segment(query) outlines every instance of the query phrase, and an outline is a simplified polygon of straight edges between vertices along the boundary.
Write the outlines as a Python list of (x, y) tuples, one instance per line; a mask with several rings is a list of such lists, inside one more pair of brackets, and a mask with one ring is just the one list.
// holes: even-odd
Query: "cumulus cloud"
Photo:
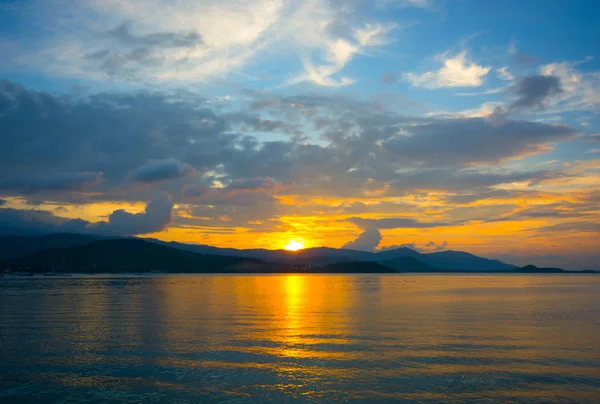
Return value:
[[(352, 217), (347, 219), (347, 221), (354, 224), (358, 227), (364, 230), (356, 239), (345, 244), (343, 248), (368, 251), (376, 251), (382, 239), (380, 231), (382, 229), (413, 228), (431, 228), (450, 225), (452, 224), (437, 222), (422, 222), (413, 218), (403, 217), (393, 217), (377, 219), (369, 219), (357, 217)], [(423, 248), (432, 251), (436, 246), (436, 244), (432, 242)], [(415, 248), (414, 244), (410, 245), (402, 245), (411, 248)], [(445, 243), (439, 248), (444, 249)], [(398, 248), (401, 246), (395, 246), (392, 248)]]
[(482, 84), (484, 78), (492, 68), (490, 67), (478, 65), (467, 57), (467, 52), (465, 51), (452, 56), (445, 54), (437, 58), (442, 63), (442, 67), (437, 70), (430, 71), (422, 74), (406, 73), (403, 77), (414, 86), (432, 89), (446, 87), (476, 87)]
[(183, 163), (175, 159), (165, 159), (163, 160), (155, 160), (147, 163), (137, 168), (132, 174), (132, 179), (139, 182), (150, 183), (160, 181), (180, 178), (192, 172), (193, 168), (189, 164)]
[(109, 216), (108, 221), (104, 221), (87, 225), (87, 230), (100, 234), (120, 236), (144, 234), (158, 232), (166, 228), (172, 219), (173, 203), (169, 195), (165, 193), (159, 193), (152, 201), (147, 204), (144, 212), (133, 214), (121, 209), (115, 211)]
[(374, 251), (377, 247), (381, 241), (382, 236), (378, 229), (374, 228), (369, 228), (363, 232), (354, 240), (345, 244), (344, 244), (342, 248), (355, 250), (368, 251)]
[(79, 191), (96, 186), (102, 181), (103, 172), (77, 172), (75, 173), (66, 173), (44, 174), (16, 177), (0, 181), (0, 192), (11, 193), (31, 194), (41, 192), (66, 192)]

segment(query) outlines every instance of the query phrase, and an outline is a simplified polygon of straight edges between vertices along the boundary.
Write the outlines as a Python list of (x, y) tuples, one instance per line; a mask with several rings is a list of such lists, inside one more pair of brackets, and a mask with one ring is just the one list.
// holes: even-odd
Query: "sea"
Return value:
[(0, 403), (494, 403), (600, 403), (600, 274), (491, 274), (283, 275), (191, 275), (26, 277), (6, 276), (0, 279)]

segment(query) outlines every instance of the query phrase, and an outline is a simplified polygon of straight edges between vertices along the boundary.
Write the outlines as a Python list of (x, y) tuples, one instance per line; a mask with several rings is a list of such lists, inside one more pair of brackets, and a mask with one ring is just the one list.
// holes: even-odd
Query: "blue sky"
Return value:
[[(600, 62), (598, 53), (600, 4), (595, 1), (337, 0), (160, 0), (126, 1), (0, 0), (0, 80), (0, 126), (4, 142), (0, 158), (0, 226), (13, 232), (51, 231), (62, 227), (77, 231), (103, 231), (230, 246), (277, 248), (295, 238), (309, 245), (351, 246), (371, 250), (395, 245), (442, 246), (505, 258), (517, 262), (553, 263), (555, 253), (568, 263), (581, 256), (580, 268), (594, 264), (600, 220), (596, 205), (600, 194)], [(391, 219), (398, 227), (383, 227), (377, 219)], [(566, 244), (577, 239), (574, 250)]]

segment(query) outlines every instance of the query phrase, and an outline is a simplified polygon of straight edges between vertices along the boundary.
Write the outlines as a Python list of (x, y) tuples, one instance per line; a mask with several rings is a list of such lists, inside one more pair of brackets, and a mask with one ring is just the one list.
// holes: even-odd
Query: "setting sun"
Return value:
[(304, 248), (304, 243), (300, 240), (290, 240), (287, 245), (284, 246), (284, 249), (290, 251), (296, 251), (300, 250)]

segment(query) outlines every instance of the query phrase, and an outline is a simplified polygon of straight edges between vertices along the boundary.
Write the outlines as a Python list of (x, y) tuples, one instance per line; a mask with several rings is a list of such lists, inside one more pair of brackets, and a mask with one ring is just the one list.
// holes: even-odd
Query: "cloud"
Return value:
[(259, 191), (271, 190), (277, 187), (277, 184), (271, 178), (268, 177), (264, 178), (238, 179), (232, 180), (229, 184), (227, 188), (230, 190), (239, 190), (254, 191), (261, 190)]
[[(433, 185), (430, 168), (452, 168), (449, 173), (461, 168), (495, 164), (550, 150), (552, 143), (573, 138), (579, 133), (569, 126), (516, 121), (495, 125), (485, 119), (426, 118), (405, 116), (386, 110), (374, 110), (372, 103), (352, 101), (346, 97), (302, 96), (276, 96), (253, 92), (244, 93), (245, 100), (238, 101), (239, 110), (224, 112), (201, 97), (184, 92), (150, 93), (142, 91), (125, 94), (102, 93), (83, 97), (65, 96), (30, 90), (8, 82), (0, 82), (0, 118), (0, 132), (8, 134), (0, 139), (0, 182), (54, 171), (103, 173), (103, 182), (96, 186), (94, 198), (105, 200), (147, 201), (156, 190), (163, 190), (177, 198), (193, 192), (192, 188), (180, 193), (184, 185), (200, 184), (210, 188), (218, 181), (225, 187), (231, 183), (232, 188), (253, 182), (265, 188), (277, 183), (276, 192), (288, 192), (286, 186), (301, 194), (355, 196), (386, 189), (408, 191), (417, 187)], [(246, 125), (247, 118), (268, 116), (270, 121), (280, 121), (297, 130), (311, 133), (311, 137), (299, 140), (293, 136), (280, 140), (264, 141)], [(122, 180), (132, 176), (152, 186), (125, 189)], [(461, 182), (467, 173), (451, 176), (435, 173), (449, 182), (436, 184), (442, 187)], [(197, 170), (197, 175), (189, 176), (191, 166)], [(499, 175), (494, 182), (513, 177)], [(166, 160), (150, 160), (165, 155), (171, 158)]]
[(169, 196), (164, 193), (159, 193), (145, 208), (144, 212), (135, 214), (120, 210), (114, 211), (109, 217), (107, 221), (93, 223), (80, 219), (67, 219), (55, 216), (48, 211), (29, 209), (20, 210), (9, 208), (0, 208), (0, 234), (32, 234), (62, 232), (89, 233), (116, 236), (123, 236), (144, 234), (158, 232), (166, 228), (172, 219), (173, 204)]
[(516, 64), (525, 65), (529, 65), (535, 63), (538, 59), (537, 57), (524, 53), (516, 53), (512, 59)]
[(567, 222), (549, 225), (540, 227), (535, 229), (539, 232), (585, 232), (600, 233), (600, 223), (598, 223), (587, 221), (583, 221), (581, 222)]
[[(7, 135), (0, 138), (0, 182), (23, 177), (41, 177), (39, 173), (58, 171), (65, 173), (80, 173), (59, 175), (59, 179), (71, 185), (93, 178), (94, 173), (103, 173), (103, 188), (110, 187), (135, 170), (145, 166), (139, 173), (141, 180), (179, 174), (189, 170), (188, 166), (174, 161), (193, 161), (198, 170), (202, 172), (216, 164), (231, 149), (237, 136), (226, 132), (224, 117), (215, 113), (202, 97), (182, 92), (163, 93), (139, 91), (130, 93), (100, 93), (82, 97), (52, 94), (28, 89), (6, 81), (0, 81), (0, 132)], [(35, 179), (34, 188), (58, 181), (58, 179)], [(165, 160), (148, 164), (149, 158), (170, 155), (174, 160)]]
[(354, 240), (343, 245), (342, 248), (347, 249), (366, 251), (374, 251), (380, 243), (382, 239), (381, 233), (377, 229), (373, 228), (369, 228), (363, 232)]
[(77, 232), (82, 230), (86, 222), (79, 220), (68, 220), (59, 218), (55, 216), (50, 212), (46, 211), (30, 209), (25, 210), (9, 208), (0, 208), (0, 234), (9, 234), (14, 235), (47, 233), (60, 232)]
[(476, 92), (464, 92), (456, 93), (453, 95), (462, 96), (477, 96), (486, 95), (497, 94), (502, 92), (506, 90), (503, 88), (493, 88), (488, 90)]
[(104, 221), (87, 225), (87, 230), (94, 233), (117, 236), (134, 235), (144, 234), (158, 232), (166, 228), (172, 219), (173, 203), (169, 195), (165, 193), (159, 193), (152, 201), (147, 204), (144, 212), (133, 214), (121, 209), (115, 211), (109, 216), (108, 221)]
[(352, 217), (346, 220), (361, 228), (366, 229), (370, 228), (379, 229), (415, 228), (429, 228), (449, 226), (449, 223), (435, 222), (422, 222), (412, 218), (396, 217), (377, 219), (368, 219), (357, 217)]
[(150, 183), (160, 181), (180, 178), (185, 176), (192, 172), (193, 168), (189, 164), (183, 163), (175, 159), (166, 159), (162, 160), (157, 160), (149, 162), (137, 168), (132, 174), (132, 179), (139, 182)]
[(42, 192), (66, 192), (81, 191), (96, 186), (102, 181), (103, 172), (86, 172), (66, 173), (47, 174), (43, 174), (28, 176), (15, 177), (0, 182), (0, 192), (10, 193), (31, 194)]
[(599, 71), (583, 72), (576, 69), (580, 64), (588, 62), (594, 58), (588, 57), (582, 61), (572, 62), (561, 62), (548, 64), (541, 66), (539, 70), (542, 75), (554, 77), (560, 80), (562, 92), (551, 99), (547, 106), (547, 112), (551, 113), (555, 113), (578, 110), (596, 111), (600, 103), (600, 75)]
[(387, 34), (395, 27), (392, 25), (368, 24), (361, 28), (347, 28), (350, 32), (349, 36), (327, 40), (324, 47), (325, 59), (323, 63), (317, 64), (313, 63), (312, 59), (308, 57), (304, 57), (302, 61), (304, 68), (304, 72), (288, 81), (285, 85), (295, 85), (307, 81), (321, 86), (336, 87), (346, 86), (355, 82), (347, 77), (341, 77), (336, 80), (333, 76), (340, 72), (357, 54), (364, 53), (367, 49), (380, 46), (387, 42)]
[(468, 59), (466, 50), (453, 56), (447, 54), (437, 57), (442, 63), (442, 67), (437, 70), (427, 72), (422, 74), (406, 73), (403, 77), (414, 86), (432, 89), (447, 87), (475, 87), (479, 86), (483, 83), (483, 79), (491, 69), (491, 67), (481, 66)]
[(550, 150), (549, 143), (571, 139), (579, 133), (575, 130), (565, 125), (547, 125), (529, 122), (508, 121), (500, 125), (496, 125), (484, 119), (464, 119), (462, 120), (442, 120), (421, 125), (416, 125), (405, 129), (406, 135), (394, 137), (384, 141), (382, 145), (386, 151), (398, 157), (422, 166), (436, 167), (445, 166), (468, 166), (484, 163), (497, 163), (508, 160), (544, 152)]
[(94, 2), (82, 0), (71, 1), (68, 6), (58, 5), (53, 0), (40, 0), (28, 10), (38, 16), (24, 20), (30, 32), (51, 31), (52, 35), (40, 36), (30, 48), (13, 58), (17, 64), (43, 70), (52, 75), (98, 80), (129, 81), (149, 84), (205, 81), (217, 77), (224, 77), (233, 73), (246, 74), (243, 69), (252, 69), (255, 62), (266, 59), (302, 60), (303, 72), (295, 75), (287, 84), (295, 84), (306, 81), (325, 86), (344, 86), (355, 80), (337, 74), (355, 57), (386, 44), (385, 37), (392, 26), (379, 23), (366, 15), (358, 4), (349, 4), (341, 8), (333, 1), (233, 0), (178, 0), (175, 4), (168, 0), (108, 1)]
[(510, 81), (514, 80), (514, 76), (508, 71), (508, 66), (503, 66), (505, 67), (497, 68), (496, 71), (498, 74), (503, 80)]
[(441, 243), (437, 243), (433, 241), (429, 241), (431, 242), (426, 243), (424, 248), (428, 251), (440, 251), (445, 250), (448, 244), (446, 240)]
[(381, 83), (387, 85), (395, 83), (399, 81), (401, 79), (400, 78), (397, 74), (393, 73), (385, 73), (381, 78)]
[(557, 77), (551, 76), (543, 76), (538, 75), (534, 76), (527, 76), (519, 79), (517, 84), (513, 87), (513, 91), (518, 98), (511, 104), (511, 109), (516, 109), (533, 108), (542, 109), (545, 105), (548, 99), (562, 93), (563, 92), (560, 81)]

